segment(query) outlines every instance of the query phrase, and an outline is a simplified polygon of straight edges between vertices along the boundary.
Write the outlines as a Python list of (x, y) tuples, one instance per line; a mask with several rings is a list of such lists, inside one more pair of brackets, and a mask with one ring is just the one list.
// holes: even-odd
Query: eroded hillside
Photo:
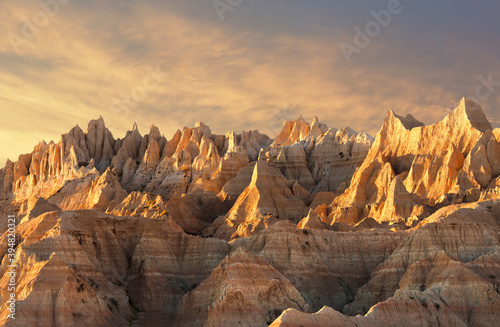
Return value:
[[(91, 121), (85, 131), (76, 126), (56, 143), (40, 142), (30, 154), (21, 155), (16, 162), (8, 161), (0, 173), (1, 213), (0, 324), (12, 326), (310, 326), (495, 326), (500, 318), (500, 130), (493, 130), (479, 105), (464, 98), (456, 109), (439, 122), (426, 127), (412, 116), (401, 117), (390, 110), (376, 139), (348, 128), (329, 128), (316, 118), (310, 124), (301, 117), (284, 123), (281, 133), (273, 139), (256, 131), (215, 135), (203, 122), (181, 129), (168, 140), (154, 124), (144, 137), (135, 126), (121, 139), (115, 139), (101, 118)], [(8, 264), (7, 218), (9, 214), (16, 216), (16, 320), (8, 319)]]

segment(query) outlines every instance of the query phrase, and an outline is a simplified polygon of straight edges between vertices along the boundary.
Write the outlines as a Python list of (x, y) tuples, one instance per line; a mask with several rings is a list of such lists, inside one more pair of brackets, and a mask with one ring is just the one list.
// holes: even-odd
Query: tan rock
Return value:
[[(443, 199), (444, 194), (455, 192), (456, 194), (475, 188), (476, 179), (485, 188), (491, 178), (491, 167), (488, 168), (487, 151), (480, 146), (473, 150), (481, 136), (491, 130), (491, 126), (478, 104), (463, 98), (458, 107), (441, 121), (429, 126), (423, 126), (411, 116), (404, 118), (389, 112), (382, 128), (366, 159), (354, 176), (350, 188), (340, 197), (335, 200), (332, 221), (355, 223), (368, 216), (378, 219), (381, 213), (379, 208), (387, 194), (392, 179), (376, 177), (382, 174), (387, 176), (388, 164), (395, 174), (401, 176), (408, 192), (417, 194), (420, 198), (417, 202), (427, 205), (434, 205)], [(469, 158), (464, 163), (463, 154)]]
[[(401, 118), (390, 111), (376, 141), (347, 127), (341, 130), (329, 129), (316, 118), (310, 126), (303, 118), (286, 123), (275, 141), (256, 131), (215, 135), (203, 122), (176, 132), (168, 142), (154, 125), (143, 138), (135, 127), (122, 139), (114, 140), (101, 119), (91, 121), (85, 133), (77, 125), (57, 142), (41, 142), (30, 152), (0, 170), (0, 215), (15, 214), (17, 223), (18, 309), (21, 325), (159, 325), (175, 321), (180, 325), (229, 325), (266, 326), (284, 309), (289, 308), (274, 324), (286, 326), (390, 326), (413, 325), (492, 326), (499, 320), (500, 233), (499, 130), (493, 130), (478, 105), (465, 99), (443, 121), (426, 127), (410, 115)], [(8, 324), (6, 305), (8, 234), (0, 235), (0, 324)], [(314, 315), (297, 311), (317, 310), (329, 306)], [(0, 221), (1, 230), (7, 230), (5, 218)], [(127, 194), (123, 187), (138, 190)], [(364, 314), (350, 318), (343, 314)]]
[(262, 153), (260, 158), (274, 163), (289, 180), (296, 180), (309, 191), (336, 191), (340, 185), (348, 184), (356, 168), (360, 166), (369, 150), (372, 140), (368, 135), (357, 133), (349, 127), (340, 130), (330, 129), (315, 117), (311, 126), (303, 118), (299, 116), (298, 120), (285, 122), (281, 131), (272, 144)]
[(331, 204), (337, 195), (335, 193), (331, 192), (319, 192), (314, 194), (314, 196), (313, 200), (309, 206), (310, 208), (315, 209), (319, 206), (322, 205), (327, 205)]
[(419, 217), (429, 215), (425, 207), (416, 203), (412, 198), (411, 194), (407, 190), (403, 182), (399, 176), (396, 176), (391, 183), (387, 194), (387, 198), (383, 205), (379, 220), (381, 222), (397, 222), (398, 218), (404, 221), (409, 218), (410, 222), (414, 217), (417, 221)]
[(232, 242), (233, 247), (244, 246), (248, 251), (260, 256), (291, 281), (313, 310), (318, 310), (326, 304), (339, 310), (353, 299), (354, 293), (370, 279), (371, 272), (391, 254), (406, 234), (385, 230), (380, 230), (352, 232), (337, 232), (316, 229), (302, 230), (289, 221), (283, 220), (252, 236), (236, 240)]
[(279, 135), (275, 139), (273, 144), (282, 147), (293, 144), (298, 141), (305, 139), (308, 135), (310, 131), (310, 126), (300, 115), (297, 120), (293, 121), (285, 121), (282, 129)]
[(121, 146), (112, 160), (112, 166), (116, 167), (121, 169), (128, 159), (131, 158), (136, 161), (140, 161), (139, 152), (140, 147), (143, 138), (140, 134), (136, 123), (135, 122), (131, 131), (127, 131), (126, 135), (122, 141), (121, 139)]
[(58, 206), (64, 210), (87, 209), (97, 209), (105, 211), (112, 202), (119, 203), (127, 197), (127, 192), (122, 188), (117, 176), (108, 168), (101, 176), (95, 169), (81, 177), (68, 182), (54, 194), (48, 198), (49, 202)]
[(162, 155), (161, 150), (164, 146), (163, 144), (166, 143), (166, 139), (160, 135), (159, 129), (153, 124), (150, 129), (150, 133), (145, 135), (139, 149), (139, 156), (141, 159), (139, 166), (134, 172), (132, 179), (127, 175), (134, 169), (131, 169), (132, 162), (127, 161), (123, 168), (125, 176), (125, 169), (127, 173), (126, 179), (122, 178), (122, 185), (126, 185), (126, 190), (142, 190), (150, 182), (160, 161)]
[(227, 182), (217, 196), (229, 207), (233, 206), (238, 198), (244, 191), (251, 182), (256, 162), (251, 162), (237, 173), (236, 177)]
[(258, 156), (261, 151), (269, 146), (273, 142), (266, 134), (262, 134), (257, 130), (253, 130), (255, 131), (250, 131), (246, 132), (244, 131), (236, 136), (238, 146), (242, 146), (245, 150), (251, 162), (257, 160)]
[(404, 326), (436, 326), (443, 325), (450, 326), (464, 327), (468, 325), (455, 316), (440, 300), (423, 296), (417, 292), (403, 292), (397, 291), (394, 297), (376, 306), (365, 316), (348, 317), (328, 307), (325, 307), (316, 313), (311, 315), (305, 314), (293, 309), (287, 310), (274, 322), (269, 326), (278, 327), (298, 327), (303, 326), (318, 327), (322, 326), (343, 327), (382, 327), (389, 326), (393, 327)]
[(168, 141), (164, 148), (162, 152), (162, 160), (166, 157), (172, 157), (177, 147), (183, 133), (179, 130), (177, 130), (170, 141)]
[(222, 190), (226, 183), (235, 178), (241, 169), (248, 165), (249, 159), (246, 152), (244, 148), (240, 146), (236, 146), (234, 147), (230, 147), (228, 151), (225, 153), (224, 157), (220, 160), (219, 167), (215, 170), (210, 178), (210, 183), (209, 190), (210, 190), (217, 194)]
[(306, 156), (303, 145), (297, 143), (292, 145), (280, 148), (279, 153), (274, 162), (273, 160), (274, 165), (281, 170), (283, 174), (288, 180), (297, 182), (308, 191), (312, 191), (315, 185), (315, 182), (307, 164)]
[(321, 220), (317, 214), (311, 209), (310, 208), (308, 215), (299, 222), (297, 226), (301, 229), (316, 229), (325, 230), (327, 229), (327, 225), (323, 222)]
[(228, 209), (216, 196), (213, 192), (197, 190), (191, 193), (182, 195), (176, 194), (165, 203), (161, 197), (139, 192), (132, 192), (122, 203), (107, 212), (114, 215), (139, 216), (152, 218), (169, 217), (174, 221), (186, 232), (195, 234), (207, 226), (218, 216), (227, 213)]
[(355, 301), (344, 308), (343, 312), (349, 314), (365, 313), (372, 306), (389, 298), (400, 287), (399, 283), (405, 274), (409, 266), (420, 260), (428, 258), (443, 250), (451, 259), (465, 263), (475, 260), (484, 255), (496, 250), (500, 244), (496, 232), (499, 228), (490, 207), (495, 209), (496, 215), (500, 212), (500, 206), (487, 203), (477, 204), (466, 204), (459, 206), (451, 206), (443, 208), (421, 222), (409, 236), (402, 242), (398, 248), (385, 262), (372, 272), (371, 280), (361, 288), (357, 292)]
[[(155, 325), (159, 322), (172, 321), (178, 303), (188, 290), (201, 283), (229, 252), (229, 247), (225, 241), (190, 236), (184, 233), (180, 227), (170, 220), (143, 218), (114, 217), (95, 210), (48, 212), (17, 226), (20, 243), (16, 248), (16, 263), (19, 267), (17, 283), (18, 289), (18, 301), (16, 305), (16, 322), (20, 321), (22, 325), (77, 325), (122, 326), (129, 323), (143, 325)], [(0, 257), (2, 261), (0, 268), (0, 323), (4, 324), (6, 316), (7, 282), (7, 234), (0, 236)]]
[(138, 168), (135, 158), (129, 157), (125, 162), (122, 168), (121, 184), (123, 185), (127, 185), (131, 183)]
[[(131, 315), (130, 309), (126, 308), (127, 304), (124, 292), (118, 296), (112, 293), (102, 294), (97, 295), (94, 290), (89, 289), (85, 280), (79, 277), (70, 266), (61, 259), (58, 254), (53, 253), (46, 261), (36, 260), (34, 256), (26, 261), (19, 272), (19, 278), (17, 286), (16, 316), (15, 320), (8, 318), (5, 303), (0, 309), (0, 323), (5, 326), (30, 326), (39, 325), (43, 326), (70, 325), (93, 325), (120, 326), (127, 323), (126, 317)], [(121, 312), (113, 312), (107, 307), (108, 297), (116, 301), (116, 310), (121, 306)], [(7, 274), (0, 281), (1, 285), (7, 285)], [(99, 315), (95, 314), (100, 311)]]
[(106, 212), (112, 215), (119, 216), (144, 217), (155, 218), (164, 217), (165, 219), (168, 215), (165, 204), (160, 196), (154, 196), (150, 194), (142, 192), (132, 192), (121, 202), (116, 201), (115, 205), (109, 205)]
[(308, 306), (300, 294), (286, 278), (270, 265), (260, 258), (247, 252), (240, 247), (224, 259), (212, 272), (209, 278), (185, 296), (179, 304), (173, 326), (265, 326), (276, 318), (284, 309), (293, 308), (301, 310), (307, 310)]
[(0, 169), (0, 195), (9, 196), (12, 192), (12, 185), (14, 182), (14, 163), (8, 159), (7, 159), (6, 163), (4, 167)]
[(500, 177), (496, 177), (498, 178), (492, 180), (490, 184), (483, 194), (482, 193), (481, 199), (496, 199), (500, 198)]
[(105, 170), (109, 166), (114, 155), (115, 154), (113, 149), (115, 141), (110, 131), (105, 126), (104, 119), (100, 116), (97, 120), (91, 120), (85, 133), (85, 143), (87, 150), (88, 148), (89, 160), (94, 159), (97, 169), (101, 171)]
[(320, 135), (316, 141), (308, 159), (308, 164), (316, 183), (315, 192), (322, 191), (329, 191), (333, 192), (337, 191), (339, 187), (346, 188), (345, 184), (349, 185), (352, 177), (357, 168), (362, 164), (371, 146), (373, 139), (366, 134), (359, 134), (348, 127), (340, 130), (330, 129)]
[(245, 190), (239, 197), (235, 204), (226, 216), (218, 218), (211, 227), (209, 233), (213, 231), (215, 237), (226, 239), (233, 239), (248, 236), (257, 232), (262, 229), (267, 227), (274, 223), (279, 219), (289, 219), (297, 224), (299, 220), (306, 215), (307, 208), (301, 200), (294, 197), (287, 180), (283, 176), (277, 169), (262, 161), (257, 161), (253, 173), (251, 182)]
[(195, 214), (197, 218), (204, 222), (208, 223), (212, 223), (214, 220), (216, 218), (227, 213), (229, 209), (216, 195), (216, 194), (210, 191), (196, 190), (185, 195), (185, 198), (190, 200), (193, 205), (190, 204), (191, 208)]
[(42, 197), (41, 197), (36, 200), (36, 202), (32, 201), (29, 203), (29, 207), (25, 217), (21, 220), (21, 223), (37, 217), (42, 214), (47, 213), (45, 212), (62, 211), (59, 207), (48, 202)]

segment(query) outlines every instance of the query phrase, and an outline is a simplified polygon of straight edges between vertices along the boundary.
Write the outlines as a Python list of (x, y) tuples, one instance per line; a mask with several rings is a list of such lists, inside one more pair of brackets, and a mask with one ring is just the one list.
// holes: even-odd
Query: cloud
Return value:
[[(383, 1), (358, 6), (336, 1), (304, 7), (300, 2), (292, 1), (286, 7), (262, 1), (245, 1), (220, 22), (210, 2), (187, 1), (122, 1), (100, 2), (94, 1), (74, 2), (61, 6), (59, 13), (38, 30), (35, 36), (23, 42), (16, 54), (7, 38), (0, 39), (0, 119), (5, 123), (0, 134), (3, 138), (0, 154), (2, 164), (7, 157), (14, 159), (22, 152), (29, 152), (39, 140), (57, 139), (77, 123), (84, 128), (89, 120), (102, 115), (116, 137), (122, 137), (135, 120), (144, 134), (153, 121), (168, 138), (179, 128), (203, 120), (216, 133), (256, 129), (274, 136), (282, 118), (295, 118), (300, 114), (310, 121), (315, 115), (330, 126), (341, 127), (348, 125), (357, 130), (376, 134), (388, 109), (393, 109), (402, 114), (411, 113), (428, 124), (438, 120), (465, 95), (473, 94), (478, 83), (477, 78), (492, 73), (500, 80), (500, 64), (491, 50), (490, 33), (480, 34), (474, 25), (467, 34), (472, 38), (470, 47), (464, 46), (461, 34), (453, 34), (452, 26), (456, 25), (449, 16), (441, 23), (448, 34), (432, 36), (431, 27), (437, 28), (437, 17), (431, 16), (429, 26), (418, 26), (418, 17), (425, 6), (408, 7), (349, 65), (338, 48), (341, 41), (352, 40), (354, 26), (366, 24), (371, 9), (383, 9)], [(21, 35), (23, 24), (41, 9), (35, 3), (12, 2), (5, 5), (6, 19), (0, 22), (1, 29)], [(498, 122), (499, 89), (481, 103), (490, 118)], [(160, 82), (134, 101), (132, 96), (144, 88), (144, 81), (158, 66), (163, 75)]]

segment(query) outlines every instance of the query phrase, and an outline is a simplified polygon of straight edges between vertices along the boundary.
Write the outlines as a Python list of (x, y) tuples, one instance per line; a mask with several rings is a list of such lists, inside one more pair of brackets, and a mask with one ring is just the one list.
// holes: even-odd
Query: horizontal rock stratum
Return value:
[[(135, 123), (122, 139), (113, 137), (102, 117), (91, 121), (85, 131), (76, 125), (57, 142), (40, 142), (31, 153), (20, 155), (16, 162), (8, 160), (0, 172), (0, 326), (287, 326), (497, 326), (500, 319), (500, 129), (493, 129), (479, 104), (465, 98), (442, 121), (426, 126), (410, 115), (403, 117), (389, 110), (376, 139), (347, 127), (339, 129), (327, 126), (315, 118), (310, 124), (302, 118), (284, 122), (282, 130), (274, 139), (256, 131), (216, 135), (201, 121), (177, 131), (168, 140), (154, 124), (145, 136), (140, 133)], [(10, 278), (8, 215), (15, 215), (16, 319), (9, 318)]]

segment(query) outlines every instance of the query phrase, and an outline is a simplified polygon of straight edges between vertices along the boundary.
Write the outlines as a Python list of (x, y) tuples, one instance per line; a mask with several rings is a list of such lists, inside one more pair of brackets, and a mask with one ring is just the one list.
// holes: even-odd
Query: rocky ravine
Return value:
[[(375, 140), (348, 127), (339, 130), (325, 126), (316, 117), (310, 125), (302, 117), (286, 122), (275, 140), (255, 131), (215, 135), (203, 122), (177, 131), (168, 141), (154, 124), (147, 135), (142, 136), (135, 125), (122, 139), (114, 139), (101, 118), (90, 122), (86, 132), (76, 126), (57, 143), (40, 142), (30, 154), (21, 155), (16, 163), (9, 161), (0, 172), (0, 214), (14, 214), (18, 223), (16, 242), (17, 285), (16, 320), (8, 319), (8, 235), (2, 231), (0, 246), (0, 325), (13, 326), (269, 326), (495, 326), (500, 320), (500, 131), (492, 129), (480, 106), (464, 98), (456, 109), (440, 122), (427, 127), (411, 116), (401, 117), (390, 110)], [(0, 224), (5, 232), (6, 218)]]

